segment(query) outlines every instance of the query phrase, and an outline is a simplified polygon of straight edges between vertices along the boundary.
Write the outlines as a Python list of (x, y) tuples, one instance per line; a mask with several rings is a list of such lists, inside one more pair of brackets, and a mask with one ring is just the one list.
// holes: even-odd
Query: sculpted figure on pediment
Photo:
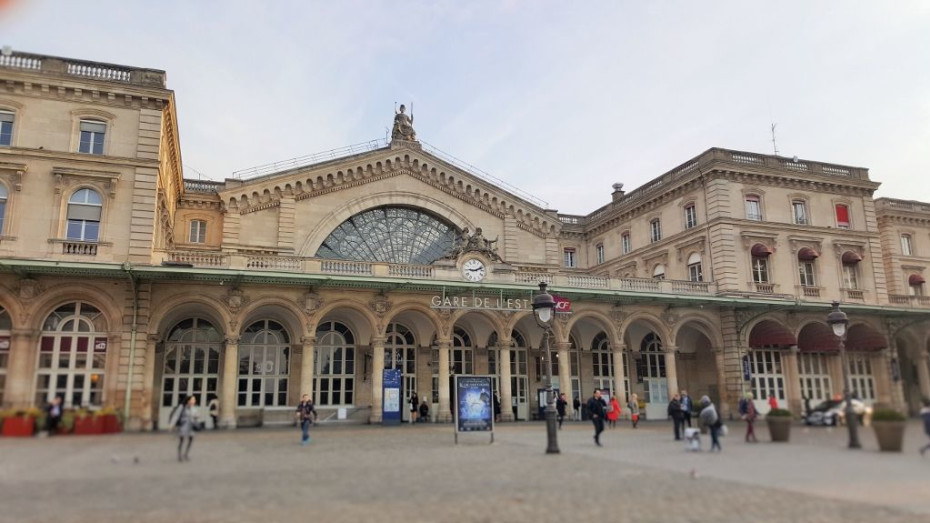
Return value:
[(413, 118), (412, 111), (410, 117), (406, 113), (406, 107), (402, 104), (395, 115), (392, 133), (392, 140), (416, 141), (416, 133), (413, 127)]

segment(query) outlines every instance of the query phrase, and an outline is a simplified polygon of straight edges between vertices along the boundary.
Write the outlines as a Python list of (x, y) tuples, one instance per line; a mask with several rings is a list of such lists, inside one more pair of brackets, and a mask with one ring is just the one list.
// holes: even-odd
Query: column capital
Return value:
[(512, 339), (508, 338), (509, 339), (499, 339), (497, 343), (497, 347), (500, 349), (508, 349), (513, 347), (514, 343)]
[(788, 350), (789, 354), (795, 355), (799, 354), (800, 350), (798, 346), (796, 345), (791, 345)]
[(667, 344), (664, 348), (664, 353), (668, 354), (672, 353), (673, 354), (677, 352), (679, 348), (675, 345), (671, 344)]
[(317, 342), (317, 337), (315, 336), (302, 336), (300, 339), (300, 343), (305, 347), (310, 346), (310, 347), (314, 346)]
[(235, 336), (229, 336), (224, 339), (225, 342), (227, 346), (236, 346), (239, 344), (240, 338), (241, 337)]
[(448, 339), (444, 339), (446, 340), (438, 340), (436, 344), (439, 349), (451, 349), (452, 343), (452, 341)]
[(376, 347), (383, 348), (386, 340), (386, 337), (380, 336), (372, 336), (370, 342), (372, 346), (372, 347)]
[(571, 343), (569, 342), (561, 342), (561, 341), (555, 343), (556, 349), (560, 352), (565, 352), (569, 351), (571, 347)]
[(621, 353), (626, 351), (628, 346), (624, 343), (618, 343), (620, 344), (613, 345), (612, 348), (612, 352), (617, 353)]
[(13, 339), (36, 338), (40, 335), (41, 331), (33, 329), (11, 329), (11, 338)]

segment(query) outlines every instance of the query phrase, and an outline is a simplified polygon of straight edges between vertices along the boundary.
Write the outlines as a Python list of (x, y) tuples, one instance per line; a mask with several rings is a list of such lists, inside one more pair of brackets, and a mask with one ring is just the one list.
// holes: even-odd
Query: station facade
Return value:
[[(925, 295), (930, 249), (930, 203), (872, 197), (878, 186), (865, 168), (715, 148), (703, 152), (629, 193), (616, 183), (608, 203), (586, 215), (565, 214), (418, 141), (406, 114), (396, 114), (393, 138), (239, 172), (222, 182), (184, 179), (175, 100), (162, 71), (8, 51), (0, 59), (0, 286), (0, 405), (17, 408), (39, 405), (60, 394), (68, 407), (126, 409), (132, 430), (164, 429), (169, 411), (187, 394), (220, 401), (220, 425), (227, 427), (288, 422), (301, 394), (311, 394), (324, 417), (380, 422), (382, 369), (401, 369), (406, 399), (414, 391), (429, 402), (433, 421), (449, 420), (449, 375), (491, 374), (507, 421), (534, 419), (547, 369), (559, 390), (583, 400), (600, 387), (626, 402), (635, 392), (651, 419), (663, 419), (671, 395), (686, 388), (693, 397), (710, 396), (728, 416), (744, 393), (752, 391), (763, 413), (771, 396), (793, 411), (843, 392), (839, 341), (825, 321), (834, 299), (851, 318), (846, 341), (853, 393), (866, 402), (915, 413), (921, 397), (930, 397), (930, 296)], [(555, 319), (550, 359), (529, 305), (540, 281), (572, 305)]]

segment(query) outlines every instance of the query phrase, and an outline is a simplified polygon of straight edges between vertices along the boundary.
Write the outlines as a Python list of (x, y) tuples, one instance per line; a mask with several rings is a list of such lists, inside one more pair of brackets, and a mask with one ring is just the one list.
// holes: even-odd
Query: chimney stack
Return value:
[(623, 187), (623, 183), (613, 183), (612, 201), (615, 202), (619, 201), (623, 197), (625, 193), (622, 189)]

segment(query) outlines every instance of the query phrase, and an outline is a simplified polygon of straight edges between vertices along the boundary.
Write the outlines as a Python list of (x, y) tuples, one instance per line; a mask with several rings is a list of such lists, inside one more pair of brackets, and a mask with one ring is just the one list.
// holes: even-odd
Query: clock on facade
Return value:
[(462, 273), (465, 279), (472, 282), (478, 282), (484, 279), (486, 275), (486, 269), (484, 263), (480, 260), (476, 258), (470, 258), (463, 263), (462, 268)]

